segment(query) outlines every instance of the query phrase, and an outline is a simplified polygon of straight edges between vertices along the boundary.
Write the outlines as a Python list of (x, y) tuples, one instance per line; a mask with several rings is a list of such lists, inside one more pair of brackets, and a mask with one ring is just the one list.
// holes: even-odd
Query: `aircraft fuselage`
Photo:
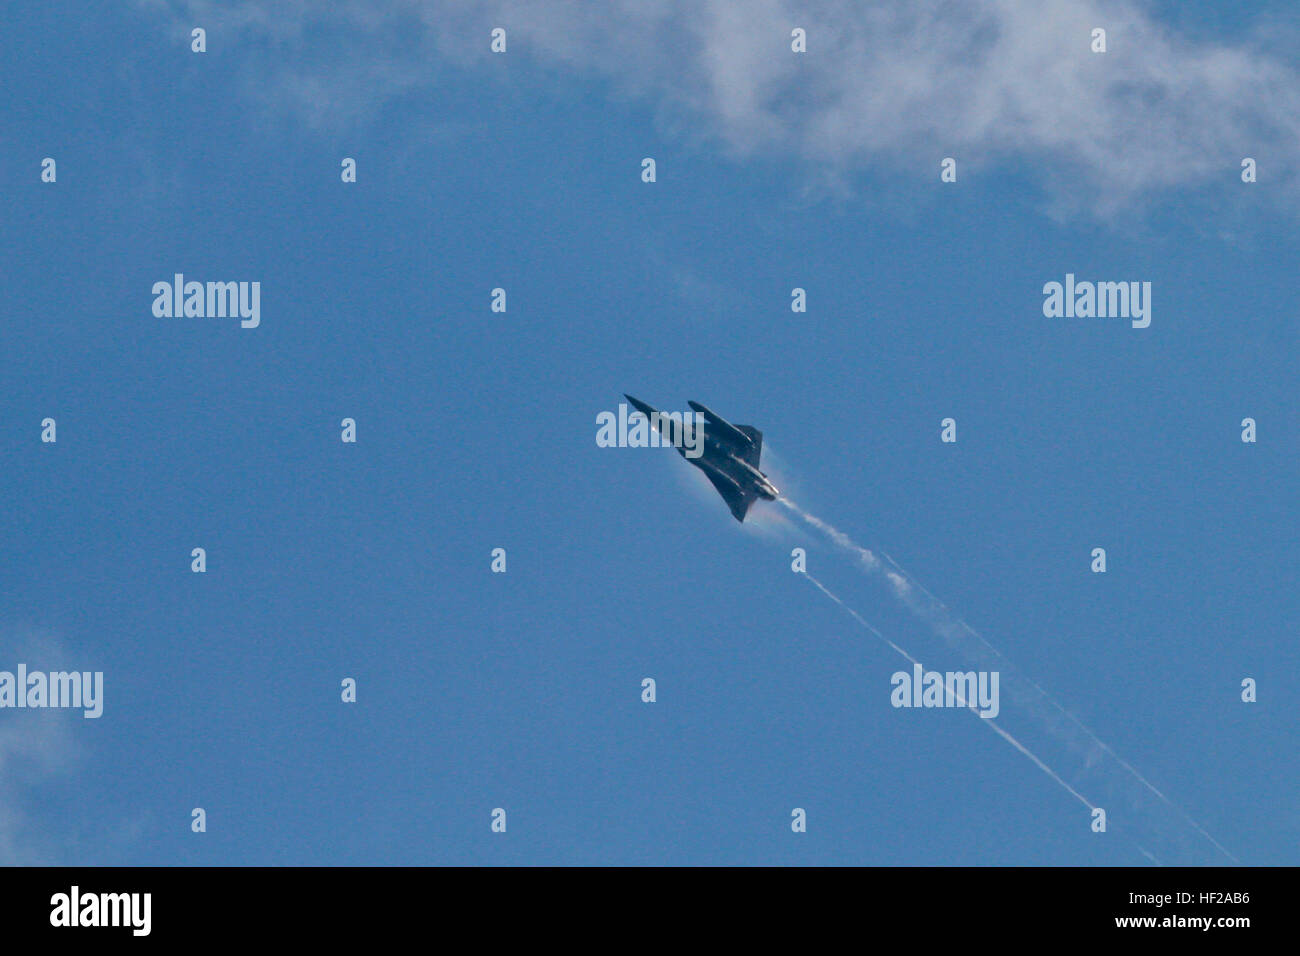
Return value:
[(726, 451), (710, 457), (706, 439), (706, 452), (698, 459), (686, 459), (704, 471), (717, 473), (725, 476), (743, 487), (744, 483), (750, 483), (758, 496), (766, 500), (775, 500), (779, 492), (764, 473)]
[[(692, 449), (701, 449), (697, 455), (688, 455), (682, 435), (678, 434), (674, 443), (679, 453), (691, 463), (702, 470), (722, 496), (738, 521), (743, 521), (753, 501), (757, 499), (774, 500), (780, 492), (758, 467), (761, 457), (762, 433), (750, 426), (733, 425), (704, 406), (692, 401), (687, 404), (705, 421), (697, 426), (695, 418), (686, 417), (689, 427), (703, 427), (704, 438), (702, 443), (690, 442)], [(663, 416), (654, 408), (628, 395), (631, 404), (659, 428), (660, 432), (671, 439), (672, 433)]]

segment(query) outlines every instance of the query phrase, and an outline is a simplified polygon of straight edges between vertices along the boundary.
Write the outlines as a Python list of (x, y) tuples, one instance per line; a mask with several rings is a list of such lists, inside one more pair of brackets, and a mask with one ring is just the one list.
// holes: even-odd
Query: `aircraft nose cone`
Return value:
[(634, 408), (648, 416), (655, 410), (645, 403), (626, 393), (624, 393), (625, 398), (629, 401)]

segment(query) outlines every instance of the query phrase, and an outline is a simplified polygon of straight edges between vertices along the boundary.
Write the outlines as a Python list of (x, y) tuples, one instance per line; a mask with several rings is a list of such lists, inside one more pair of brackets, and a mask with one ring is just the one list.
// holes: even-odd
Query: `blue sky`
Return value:
[[(1113, 806), (1111, 832), (1091, 833), (1086, 808), (967, 713), (891, 708), (895, 656), (790, 570), (790, 549), (803, 546), (819, 579), (891, 638), (940, 671), (963, 664), (873, 577), (762, 502), (744, 528), (669, 450), (597, 448), (595, 419), (628, 392), (669, 409), (695, 399), (766, 434), (764, 465), (801, 505), (904, 566), (1246, 864), (1297, 863), (1295, 262), (1295, 28), (1277, 3), (1229, 25), (1205, 3), (1112, 8), (1186, 84), (1152, 89), (1136, 44), (1112, 29), (1115, 70), (1132, 72), (1148, 115), (1115, 90), (1082, 103), (1112, 124), (1090, 136), (1072, 132), (1065, 92), (1103, 88), (1108, 61), (1066, 61), (1060, 85), (977, 70), (959, 80), (1003, 102), (1023, 84), (1015, 123), (994, 109), (938, 140), (919, 105), (945, 110), (946, 88), (828, 80), (854, 71), (765, 65), (807, 21), (813, 58), (836, 6), (765, 4), (731, 46), (708, 36), (735, 11), (718, 3), (672, 47), (672, 22), (615, 4), (572, 33), (504, 3), (469, 14), (418, 4), (271, 10), (152, 4), (94, 11), (58, 3), (17, 10), (3, 36), (4, 330), (0, 555), (0, 666), (104, 671), (104, 717), (0, 709), (0, 862), (119, 864), (1133, 864), (1158, 843), (1163, 863), (1223, 863), (1214, 848), (1148, 798), (1140, 823)], [(1152, 282), (1153, 323), (1043, 317), (1042, 285), (1065, 277)], [(262, 321), (154, 317), (151, 285), (178, 272), (199, 280), (260, 280)], [(1116, 778), (1057, 747), (1048, 762), (1098, 803)], [(916, 50), (947, 49), (962, 24), (898, 20)], [(1026, 35), (1056, 35), (1080, 18), (1051, 3)], [(1001, 4), (1007, 55), (1028, 8)], [(189, 52), (189, 25), (207, 23), (208, 53)], [(1004, 702), (1013, 734), (1044, 731)], [(487, 53), (489, 29), (508, 27), (506, 56)], [(1258, 157), (1260, 182), (1240, 183), (1238, 162)], [(940, 184), (938, 162), (957, 156), (959, 182)], [(508, 573), (489, 573), (492, 548), (508, 549)], [(957, 419), (958, 443), (939, 442), (940, 419)], [(357, 158), (358, 182), (339, 182), (342, 157)], [(339, 701), (342, 677), (358, 680), (358, 703)], [(791, 288), (808, 290), (808, 313), (790, 312)], [(1240, 702), (1242, 678), (1258, 680), (1259, 703)], [(207, 549), (207, 573), (189, 572), (191, 548)], [(507, 833), (489, 832), (492, 808), (508, 810)], [(357, 444), (339, 441), (341, 418), (357, 420)], [(39, 182), (43, 157), (57, 159), (57, 183)], [(790, 832), (793, 807), (808, 811), (808, 833)], [(640, 702), (641, 678), (657, 680), (658, 702)], [(1258, 443), (1240, 442), (1242, 418), (1257, 420)], [(190, 832), (191, 808), (207, 810), (207, 833)], [(57, 444), (39, 441), (44, 417), (57, 419)], [(1107, 548), (1107, 574), (1088, 571), (1097, 546)], [(644, 156), (657, 159), (658, 182), (640, 181)], [(508, 290), (506, 314), (488, 309), (496, 286)]]

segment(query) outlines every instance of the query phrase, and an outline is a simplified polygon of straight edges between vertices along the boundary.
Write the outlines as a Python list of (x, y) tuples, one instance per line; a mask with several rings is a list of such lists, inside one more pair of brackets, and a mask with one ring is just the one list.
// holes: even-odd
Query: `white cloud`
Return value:
[[(711, 140), (739, 159), (767, 150), (798, 157), (820, 174), (840, 178), (876, 171), (936, 177), (939, 158), (957, 156), (964, 173), (1011, 163), (1026, 169), (1050, 191), (1106, 207), (1168, 189), (1239, 186), (1239, 161), (1248, 154), (1294, 198), (1295, 179), (1289, 168), (1300, 151), (1300, 74), (1277, 50), (1243, 37), (1179, 36), (1150, 17), (1135, 0), (806, 0), (484, 0), (330, 0), (289, 3), (175, 0), (178, 19), (272, 45), (248, 86), (301, 111), (315, 125), (367, 115), (395, 94), (425, 87), (436, 93), (435, 73), (449, 64), (504, 83), (487, 47), (492, 26), (508, 29), (511, 57), (522, 57), (546, 69), (604, 80), (617, 92), (654, 103), (662, 124), (675, 134)], [(790, 53), (790, 30), (797, 25), (808, 30), (808, 54)], [(1094, 26), (1107, 29), (1108, 53), (1092, 54), (1089, 37)]]
[[(55, 844), (62, 842), (39, 828), (51, 821), (38, 822), (31, 816), (40, 788), (68, 775), (75, 768), (79, 751), (72, 729), (76, 721), (83, 720), (80, 711), (36, 709), (0, 709), (0, 865), (48, 865), (57, 862)], [(11, 632), (0, 643), (0, 669), (12, 671), (19, 661), (33, 669), (46, 671), (66, 669), (66, 660), (60, 641), (46, 634), (26, 633), (17, 636)]]

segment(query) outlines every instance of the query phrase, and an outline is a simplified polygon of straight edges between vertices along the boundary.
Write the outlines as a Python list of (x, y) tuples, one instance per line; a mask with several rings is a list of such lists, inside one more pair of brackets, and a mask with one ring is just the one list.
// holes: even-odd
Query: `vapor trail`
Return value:
[[(1025, 746), (1004, 729), (996, 724), (995, 719), (981, 716), (975, 706), (967, 702), (958, 689), (954, 688), (954, 694), (962, 705), (976, 716), (982, 724), (986, 725), (1032, 761), (1043, 771), (1072, 795), (1092, 810), (1097, 809), (1090, 801), (1075, 789)], [(919, 661), (868, 622), (856, 611), (844, 602), (811, 574), (803, 572), (804, 576), (828, 597), (846, 611), (866, 629), (892, 648), (897, 653), (914, 665), (924, 668)]]
[[(1193, 818), (1152, 783), (1133, 766), (1121, 757), (1080, 719), (1057, 701), (1035, 682), (1027, 676), (975, 629), (952, 613), (945, 605), (887, 554), (882, 551), (882, 555), (910, 588), (921, 593), (928, 604), (952, 626), (975, 638), (985, 648), (1003, 662), (1004, 666), (1032, 688), (1039, 698), (1076, 727), (1146, 788), (1162, 801), (1222, 853), (1234, 862), (1240, 864), (1240, 860), (1224, 847)], [(916, 611), (915, 603), (904, 601)]]
[[(1118, 754), (1070, 711), (1060, 704), (1035, 682), (1026, 676), (1003, 654), (973, 628), (955, 615), (929, 591), (884, 552), (877, 554), (858, 544), (845, 533), (805, 510), (788, 498), (780, 497), (778, 501), (828, 538), (837, 546), (856, 557), (866, 571), (884, 576), (896, 597), (910, 610), (930, 625), (935, 633), (973, 659), (978, 658), (970, 646), (969, 638), (974, 638), (985, 650), (1002, 662), (1002, 669), (1019, 680), (1011, 686), (1013, 693), (1024, 693), (1017, 684), (1027, 685), (1033, 692), (1033, 700), (1020, 699), (1023, 705), (1040, 705), (1045, 704), (1080, 731), (1092, 744), (1108, 755), (1134, 779), (1176, 813), (1220, 852), (1235, 863), (1241, 862), (1185, 811), (1171, 800)], [(1049, 725), (1048, 730), (1069, 745), (1078, 746), (1078, 741), (1069, 740)], [(848, 610), (847, 605), (825, 592)]]
[[(962, 692), (953, 687), (953, 693), (976, 718), (1008, 743), (1035, 763), (1040, 770), (1058, 783), (1090, 810), (1097, 809), (1088, 798), (1071, 786), (1054, 770), (1038, 758), (1021, 742), (997, 725), (995, 719), (985, 717), (962, 697)], [(910, 662), (924, 670), (924, 665), (891, 640), (843, 601), (820, 581), (806, 571), (802, 574), (813, 583), (820, 591), (850, 614), (860, 624)], [(1165, 866), (1142, 845), (1135, 842), (1141, 854), (1158, 866)]]

